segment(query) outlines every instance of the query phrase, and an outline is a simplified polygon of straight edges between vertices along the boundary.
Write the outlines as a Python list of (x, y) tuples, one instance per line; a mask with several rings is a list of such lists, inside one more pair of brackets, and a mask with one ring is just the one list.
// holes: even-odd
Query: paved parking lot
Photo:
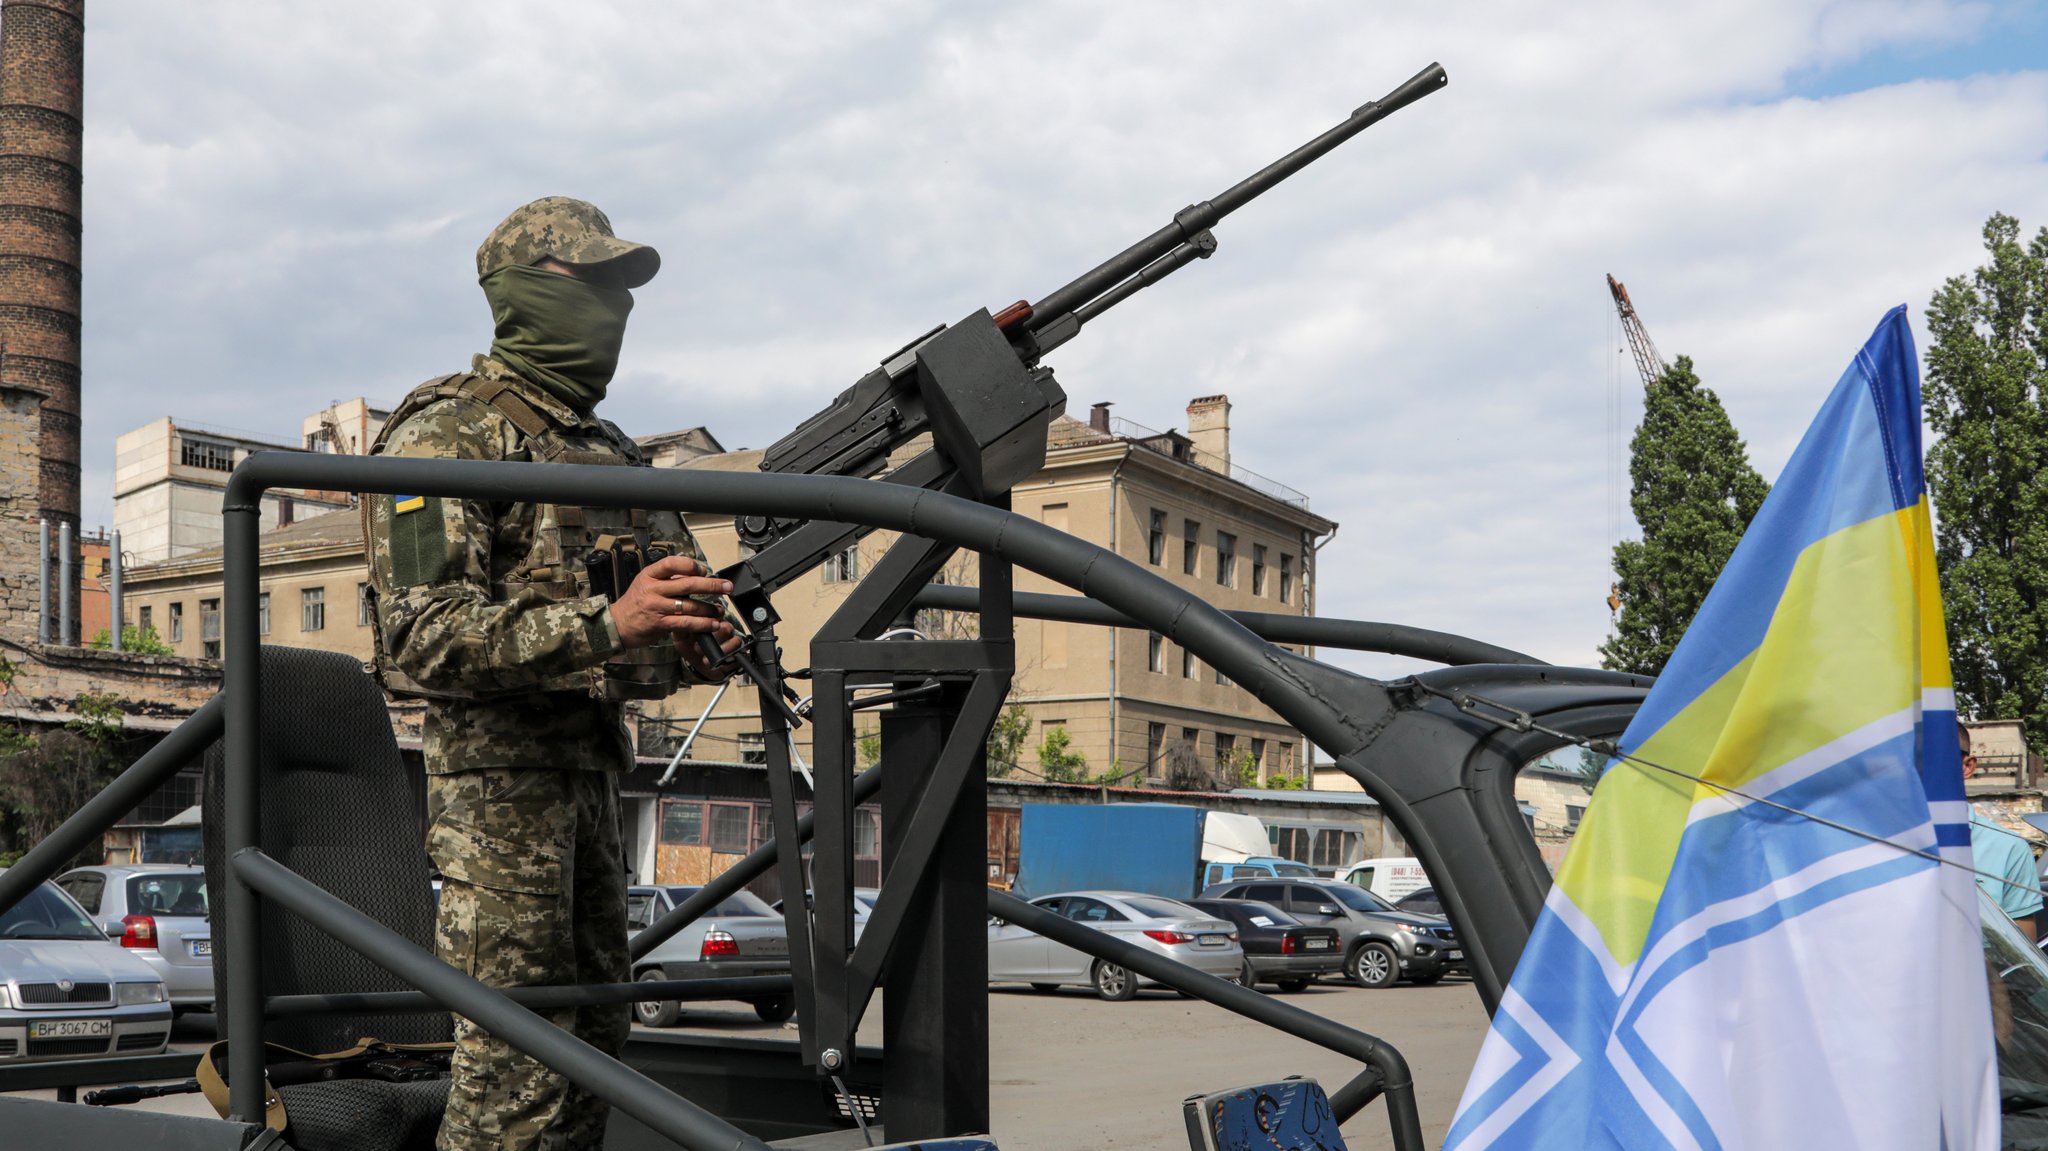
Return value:
[[(1002, 1151), (1070, 1151), (1097, 1147), (1182, 1151), (1188, 1146), (1180, 1107), (1185, 1096), (1301, 1074), (1315, 1077), (1332, 1090), (1358, 1073), (1360, 1065), (1342, 1056), (1169, 991), (1147, 990), (1130, 1002), (1109, 1003), (1078, 987), (1043, 995), (1016, 984), (991, 989), (992, 1125)], [(1425, 1139), (1439, 1146), (1485, 1032), (1486, 1018), (1470, 981), (1455, 977), (1430, 988), (1404, 985), (1376, 991), (1322, 982), (1297, 995), (1277, 997), (1385, 1039), (1405, 1056), (1414, 1070)], [(759, 1023), (745, 1004), (705, 1004), (687, 1013), (683, 1025), (721, 1033), (775, 1034), (781, 1027)], [(1343, 1128), (1353, 1151), (1390, 1148), (1385, 1107), (1376, 1101)], [(880, 1043), (879, 999), (862, 1028), (861, 1041)]]
[[(1003, 1151), (1068, 1151), (1101, 1147), (1177, 1151), (1188, 1147), (1179, 1105), (1187, 1095), (1300, 1074), (1314, 1076), (1332, 1090), (1356, 1074), (1360, 1066), (1343, 1057), (1172, 992), (1149, 989), (1130, 1002), (1108, 1003), (1077, 987), (1043, 995), (1018, 985), (991, 989), (992, 1126)], [(1425, 1137), (1432, 1146), (1439, 1145), (1485, 1030), (1485, 1017), (1469, 981), (1454, 978), (1432, 987), (1398, 986), (1378, 992), (1327, 982), (1282, 999), (1385, 1039), (1402, 1052), (1415, 1072)], [(794, 1025), (762, 1024), (747, 1004), (737, 1002), (700, 1004), (686, 1011), (683, 1026), (719, 1034), (794, 1035)], [(1384, 1106), (1376, 1102), (1345, 1126), (1344, 1135), (1354, 1151), (1390, 1148)], [(174, 1047), (197, 1051), (213, 1038), (211, 1015), (181, 1017), (174, 1033)], [(146, 1104), (152, 1110), (210, 1114), (200, 1097), (186, 1096)], [(861, 1033), (862, 1042), (881, 1042), (879, 999)]]

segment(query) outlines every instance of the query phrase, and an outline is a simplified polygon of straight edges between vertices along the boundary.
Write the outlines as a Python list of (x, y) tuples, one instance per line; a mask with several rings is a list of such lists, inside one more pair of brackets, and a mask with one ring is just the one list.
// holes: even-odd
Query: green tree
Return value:
[[(0, 801), (10, 811), (24, 847), (42, 841), (66, 818), (107, 786), (123, 766), (122, 712), (113, 696), (82, 693), (71, 702), (72, 719), (61, 729), (32, 736), (11, 728), (0, 730)], [(104, 849), (96, 842), (84, 848), (72, 863), (86, 864), (104, 861)]]
[(1086, 759), (1084, 754), (1071, 748), (1071, 737), (1064, 727), (1053, 727), (1045, 736), (1038, 749), (1038, 755), (1041, 777), (1047, 781), (1060, 782), (1087, 782)]
[(986, 773), (989, 778), (1005, 778), (1017, 769), (1019, 755), (1030, 732), (1030, 716), (1020, 704), (1011, 703), (1000, 714), (992, 727), (986, 743)]
[(1938, 524), (1937, 553), (1959, 710), (1985, 718), (2021, 719), (2032, 747), (2048, 751), (2048, 619), (2048, 492), (2041, 475), (2048, 462), (2048, 267), (2048, 227), (2023, 244), (2018, 219), (1994, 213), (1981, 230), (1989, 260), (1968, 277), (1950, 277), (1933, 296), (1926, 316), (1932, 343), (1925, 356), (1924, 417), (1937, 437), (1928, 452), (1926, 472)]
[[(153, 628), (138, 628), (133, 625), (125, 625), (122, 630), (123, 651), (132, 654), (159, 655), (175, 655), (175, 650), (161, 639)], [(99, 629), (89, 640), (88, 647), (107, 651), (111, 646), (110, 629)]]
[(1605, 668), (1655, 676), (1660, 672), (1770, 489), (1748, 462), (1746, 448), (1715, 394), (1700, 383), (1689, 357), (1682, 356), (1645, 390), (1644, 415), (1631, 443), (1631, 509), (1644, 538), (1618, 542), (1613, 552), (1618, 608), (1615, 631), (1600, 649)]

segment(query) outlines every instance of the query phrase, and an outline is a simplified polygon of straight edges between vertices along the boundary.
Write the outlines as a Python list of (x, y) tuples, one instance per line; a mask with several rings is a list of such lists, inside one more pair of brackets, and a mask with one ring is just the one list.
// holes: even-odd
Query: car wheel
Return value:
[[(676, 1024), (681, 1015), (679, 1002), (673, 1000), (637, 1002), (633, 1005), (633, 1014), (636, 1021), (649, 1027), (670, 1027)], [(660, 968), (649, 968), (636, 977), (639, 982), (661, 981), (666, 977)]]
[(1382, 942), (1368, 940), (1353, 951), (1347, 963), (1347, 974), (1354, 983), (1370, 988), (1385, 988), (1393, 985), (1399, 978), (1398, 958), (1393, 948)]
[(1299, 993), (1308, 987), (1310, 980), (1304, 979), (1292, 979), (1277, 981), (1277, 987), (1281, 992), (1290, 994)]
[(1056, 983), (1048, 983), (1038, 982), (1030, 984), (1031, 989), (1036, 992), (1043, 994), (1056, 993), (1059, 989), (1060, 985)]
[(1104, 961), (1098, 961), (1093, 969), (1092, 982), (1098, 996), (1105, 1001), (1125, 1001), (1133, 998), (1137, 990), (1137, 979), (1127, 968)]
[(1256, 989), (1258, 981), (1256, 972), (1248, 957), (1242, 968), (1237, 981), (1240, 985), (1247, 988)]
[(781, 1023), (787, 1021), (795, 1015), (793, 996), (778, 996), (773, 998), (753, 1001), (753, 1007), (758, 1017), (763, 1021), (769, 1023)]

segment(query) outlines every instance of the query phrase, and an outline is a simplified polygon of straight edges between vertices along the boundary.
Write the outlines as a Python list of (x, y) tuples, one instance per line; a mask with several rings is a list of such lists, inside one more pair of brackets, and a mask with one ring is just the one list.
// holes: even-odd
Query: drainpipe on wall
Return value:
[[(1303, 594), (1301, 598), (1302, 615), (1306, 616), (1315, 614), (1310, 602), (1315, 589), (1315, 573), (1319, 573), (1320, 560), (1319, 555), (1321, 549), (1336, 538), (1340, 525), (1318, 539), (1310, 540), (1304, 550)], [(1307, 784), (1313, 789), (1314, 781), (1316, 745), (1304, 735), (1304, 774)], [(1304, 647), (1304, 654), (1313, 659), (1314, 647)]]
[(75, 623), (74, 603), (76, 594), (76, 580), (73, 562), (73, 527), (67, 520), (59, 523), (59, 581), (57, 591), (59, 610), (59, 622), (57, 640), (58, 646), (76, 646), (74, 633)]
[(50, 537), (49, 522), (47, 518), (40, 520), (39, 541), (38, 626), (38, 645), (48, 646), (50, 642), (50, 624), (51, 618), (49, 598), (50, 576)]
[(123, 603), (123, 575), (120, 531), (116, 530), (111, 533), (109, 555), (110, 565), (109, 605), (111, 650), (117, 652), (123, 651), (124, 608)]

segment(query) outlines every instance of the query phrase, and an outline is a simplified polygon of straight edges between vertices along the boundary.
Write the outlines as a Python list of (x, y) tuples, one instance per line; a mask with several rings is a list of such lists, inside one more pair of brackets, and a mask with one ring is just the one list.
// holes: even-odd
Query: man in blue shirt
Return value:
[[(1978, 884), (2015, 922), (2029, 938), (2036, 938), (2034, 915), (2043, 909), (2044, 900), (2030, 844), (2025, 838), (1985, 818), (1972, 803), (1971, 808), (1972, 848)], [(1978, 762), (1973, 752), (1969, 730), (1958, 724), (1963, 777), (1967, 781), (1977, 770)]]

